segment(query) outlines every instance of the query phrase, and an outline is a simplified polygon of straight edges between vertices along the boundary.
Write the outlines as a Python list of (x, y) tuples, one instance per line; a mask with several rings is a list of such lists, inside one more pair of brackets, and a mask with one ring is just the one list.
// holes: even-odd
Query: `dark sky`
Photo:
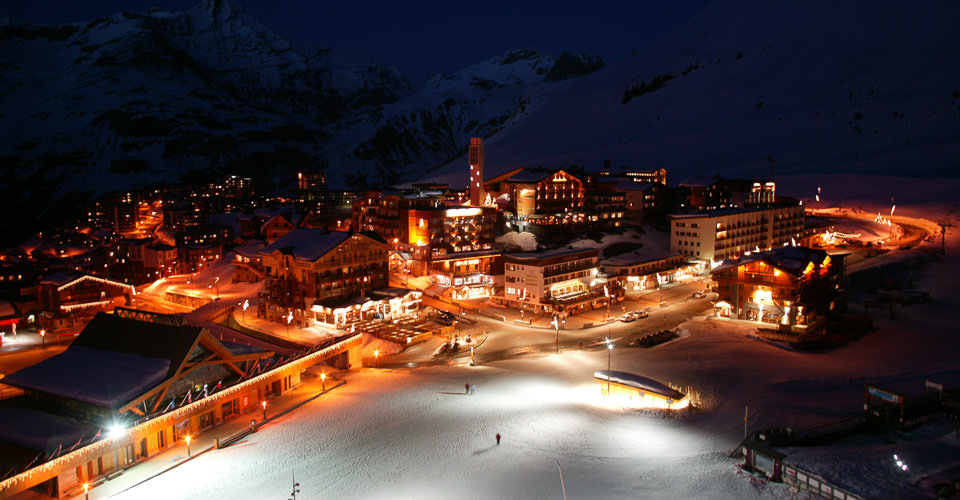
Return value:
[[(300, 42), (369, 57), (386, 66), (396, 66), (416, 85), (435, 73), (449, 73), (512, 49), (528, 47), (557, 54), (563, 51), (599, 55), (609, 63), (648, 47), (702, 9), (711, 0), (676, 0), (665, 2), (615, 0), (595, 2), (571, 1), (511, 1), (493, 0), (470, 2), (450, 1), (422, 1), (358, 0), (327, 2), (319, 0), (233, 0), (274, 32), (295, 43)], [(154, 6), (169, 11), (185, 10), (197, 4), (200, 0), (1, 0), (0, 15), (43, 24), (87, 21), (125, 11), (142, 12)]]

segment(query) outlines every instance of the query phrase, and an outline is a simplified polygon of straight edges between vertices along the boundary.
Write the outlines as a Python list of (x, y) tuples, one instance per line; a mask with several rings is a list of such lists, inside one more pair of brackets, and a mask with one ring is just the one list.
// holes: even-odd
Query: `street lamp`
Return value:
[(85, 483), (83, 484), (83, 488), (85, 495), (85, 499), (88, 500), (89, 500), (89, 483)]
[(246, 310), (249, 306), (249, 300), (245, 299), (242, 305), (242, 323), (245, 324), (245, 312)]
[(897, 468), (898, 482), (898, 498), (901, 498), (902, 473), (907, 471), (908, 467), (906, 463), (898, 457), (898, 455), (894, 454), (894, 459), (896, 463)]
[(263, 412), (263, 419), (264, 423), (266, 422), (267, 418), (266, 410), (267, 404), (265, 400), (260, 402), (262, 403), (261, 404)]
[(40, 335), (42, 340), (42, 344), (45, 345), (45, 330), (43, 329), (42, 328), (39, 332)]
[(326, 376), (325, 372), (322, 372), (320, 378), (321, 378), (322, 386), (322, 391), (325, 392), (325, 382)]
[(375, 350), (374, 353), (377, 368), (379, 368), (379, 350)]
[(608, 336), (606, 340), (608, 351), (608, 376), (607, 395), (610, 396), (611, 372), (612, 354), (613, 346), (612, 342)]
[(188, 458), (191, 457), (190, 442), (191, 444), (191, 436), (189, 435), (188, 434), (185, 438), (188, 454)]

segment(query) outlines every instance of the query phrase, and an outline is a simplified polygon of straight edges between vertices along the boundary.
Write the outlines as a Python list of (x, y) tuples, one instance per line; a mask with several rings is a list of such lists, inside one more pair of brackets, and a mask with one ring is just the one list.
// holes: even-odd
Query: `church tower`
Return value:
[(484, 147), (482, 138), (471, 138), (469, 149), (470, 178), (468, 188), (469, 203), (473, 206), (480, 206), (484, 203), (483, 181)]

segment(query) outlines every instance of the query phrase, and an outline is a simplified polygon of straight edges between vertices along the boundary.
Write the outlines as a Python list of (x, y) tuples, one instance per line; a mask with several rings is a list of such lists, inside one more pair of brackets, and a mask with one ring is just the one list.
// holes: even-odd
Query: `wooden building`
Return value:
[(136, 289), (131, 285), (94, 275), (72, 272), (60, 272), (48, 276), (37, 285), (35, 291), (40, 312), (37, 317), (38, 327), (50, 334), (79, 332), (99, 311), (111, 311), (117, 306), (130, 305)]
[(822, 327), (827, 313), (846, 308), (846, 294), (842, 286), (845, 279), (845, 254), (830, 255), (824, 250), (790, 246), (744, 255), (738, 259), (725, 261), (710, 272), (717, 283), (718, 300), (715, 313), (719, 316), (778, 325), (782, 330), (799, 332)]
[(311, 321), (342, 325), (347, 318), (325, 313), (337, 305), (362, 298), (366, 292), (389, 287), (388, 264), (388, 245), (376, 233), (331, 232), (300, 228), (291, 232), (269, 245), (260, 252), (268, 286), (260, 295), (258, 316), (274, 321), (295, 325), (307, 325)]
[(292, 351), (281, 346), (269, 351), (254, 346), (270, 346), (252, 339), (252, 345), (223, 344), (204, 328), (183, 324), (183, 317), (123, 309), (121, 315), (98, 314), (65, 352), (5, 377), (4, 383), (22, 389), (25, 394), (0, 408), (0, 461), (5, 469), (19, 473), (0, 480), (0, 498), (38, 486), (53, 496), (75, 496), (83, 483), (91, 483), (166, 449), (171, 444), (253, 410), (254, 424), (260, 421), (260, 408), (269, 398), (299, 386), (301, 374), (308, 367), (325, 361), (346, 369), (360, 364), (360, 335), (345, 335), (308, 351)]

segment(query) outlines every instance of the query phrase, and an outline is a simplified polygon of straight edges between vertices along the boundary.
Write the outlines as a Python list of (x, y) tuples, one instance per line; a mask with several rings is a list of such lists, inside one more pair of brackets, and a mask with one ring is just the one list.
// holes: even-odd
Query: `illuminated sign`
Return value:
[(457, 208), (446, 210), (446, 217), (466, 217), (480, 215), (482, 214), (482, 208)]
[(871, 386), (867, 386), (868, 395), (870, 396), (887, 401), (897, 404), (903, 404), (903, 397), (897, 394), (883, 390), (879, 388)]

